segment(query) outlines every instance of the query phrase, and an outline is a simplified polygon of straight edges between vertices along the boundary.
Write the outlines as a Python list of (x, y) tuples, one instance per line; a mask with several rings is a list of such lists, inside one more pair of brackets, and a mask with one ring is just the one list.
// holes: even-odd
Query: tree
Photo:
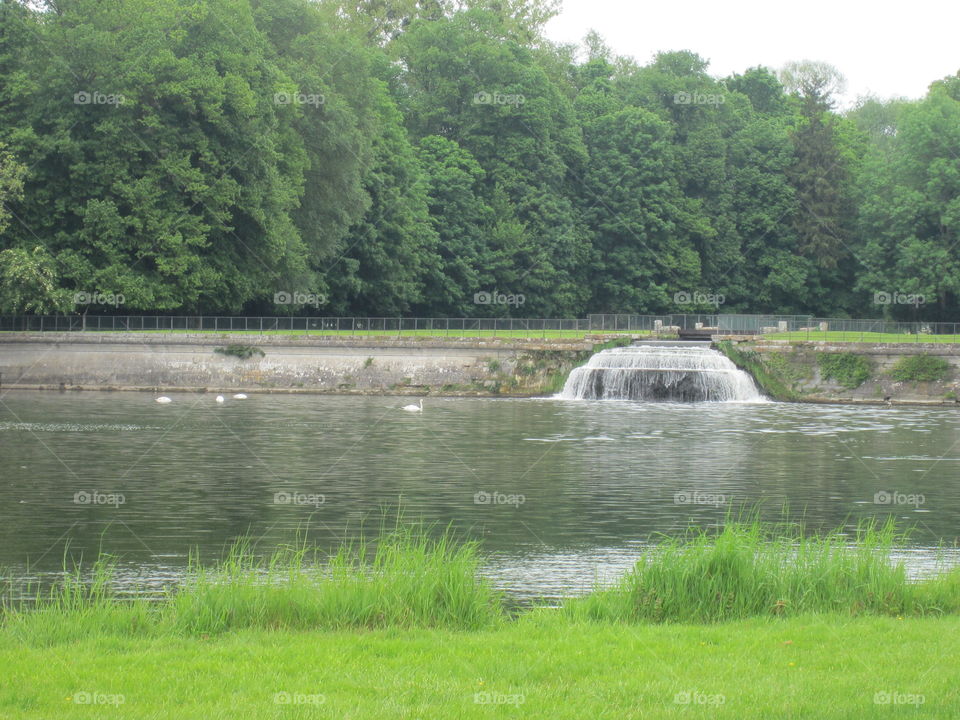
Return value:
[(361, 220), (349, 230), (342, 254), (327, 265), (321, 276), (329, 291), (333, 311), (376, 316), (395, 316), (405, 314), (423, 303), (425, 283), (439, 264), (436, 248), (438, 239), (429, 218), (427, 188), (423, 170), (402, 126), (402, 118), (390, 99), (383, 93), (379, 115), (384, 124), (374, 142), (374, 156), (372, 164), (364, 179), (364, 186), (371, 199), (370, 208)]
[(491, 234), (494, 223), (493, 211), (483, 197), (484, 171), (468, 151), (449, 139), (434, 135), (420, 139), (418, 153), (424, 174), (432, 226), (437, 235), (440, 262), (433, 277), (428, 278), (425, 290), (425, 302), (430, 314), (445, 316), (471, 315), (477, 310), (472, 298), (475, 293), (489, 289), (481, 279), (486, 277), (493, 264)]
[[(575, 179), (581, 176), (586, 154), (571, 103), (538, 63), (536, 54), (519, 43), (499, 13), (474, 8), (438, 22), (415, 22), (395, 46), (405, 69), (401, 102), (408, 127), (416, 139), (434, 135), (450, 139), (469, 152), (484, 171), (483, 195), (487, 205), (505, 201), (504, 216), (497, 218), (515, 250), (507, 276), (495, 278), (495, 288), (507, 294), (524, 294), (526, 302), (521, 311), (532, 315), (569, 316), (583, 312), (589, 292), (587, 278), (590, 237), (574, 209)], [(516, 243), (515, 230), (523, 227), (523, 240)], [(484, 307), (483, 313), (509, 308)]]
[(0, 142), (0, 235), (4, 232), (10, 222), (12, 213), (9, 208), (9, 204), (21, 199), (23, 194), (23, 186), (26, 173), (26, 167), (17, 161), (11, 153)]
[(859, 223), (864, 246), (862, 253), (869, 269), (857, 279), (857, 289), (866, 298), (882, 292), (888, 300), (899, 296), (922, 296), (925, 302), (920, 307), (891, 301), (882, 310), (894, 317), (914, 317), (918, 315), (945, 320), (954, 319), (960, 294), (960, 162), (960, 95), (951, 94), (952, 77), (943, 82), (934, 83), (923, 101), (903, 104), (896, 113), (896, 132), (890, 137), (873, 143), (861, 178)]
[(699, 259), (690, 238), (704, 230), (696, 202), (684, 197), (676, 178), (676, 159), (669, 125), (648, 111), (638, 108), (626, 108), (616, 113), (602, 116), (585, 124), (585, 134), (591, 157), (585, 180), (585, 214), (591, 227), (596, 229), (595, 247), (598, 253), (595, 269), (595, 290), (590, 307), (602, 312), (665, 312), (671, 308), (673, 292), (697, 290), (699, 279)]
[(811, 109), (804, 114), (809, 116), (815, 112), (834, 107), (836, 96), (844, 91), (846, 84), (845, 79), (838, 69), (827, 63), (816, 61), (804, 60), (791, 62), (784, 65), (780, 72), (780, 82), (788, 92), (800, 97)]
[(56, 270), (54, 260), (41, 245), (28, 250), (13, 248), (0, 251), (0, 312), (15, 314), (27, 313), (50, 314), (69, 310), (73, 305), (71, 293), (58, 287)]
[(781, 73), (781, 80), (798, 101), (800, 118), (793, 133), (795, 160), (787, 175), (796, 192), (797, 210), (794, 219), (800, 253), (814, 260), (821, 269), (831, 270), (837, 267), (839, 260), (848, 254), (851, 241), (850, 219), (854, 215), (850, 187), (851, 178), (848, 159), (840, 146), (838, 120), (829, 113), (834, 104), (834, 94), (843, 89), (843, 78), (837, 70), (824, 63), (804, 61), (786, 65)]

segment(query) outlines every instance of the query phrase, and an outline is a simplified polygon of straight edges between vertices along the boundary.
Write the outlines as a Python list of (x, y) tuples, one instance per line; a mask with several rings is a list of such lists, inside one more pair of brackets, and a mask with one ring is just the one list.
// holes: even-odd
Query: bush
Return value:
[(858, 387), (870, 377), (872, 372), (872, 363), (867, 357), (850, 353), (818, 353), (817, 359), (823, 379), (834, 379), (841, 386), (848, 389), (854, 389)]
[(950, 372), (951, 366), (947, 361), (939, 357), (924, 354), (904, 357), (896, 362), (890, 373), (895, 380), (912, 382), (923, 381), (933, 381), (946, 379)]
[(266, 354), (259, 348), (254, 346), (239, 344), (232, 344), (225, 347), (221, 347), (215, 348), (214, 352), (228, 356), (233, 356), (242, 359), (248, 359), (255, 355), (262, 357)]

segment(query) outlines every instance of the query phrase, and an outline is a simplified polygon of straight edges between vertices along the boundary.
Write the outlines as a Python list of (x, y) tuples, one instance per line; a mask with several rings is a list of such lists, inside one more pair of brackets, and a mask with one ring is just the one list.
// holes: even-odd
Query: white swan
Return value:
[(219, 404), (221, 404), (225, 402), (225, 398), (221, 395), (218, 395), (215, 400)]
[(243, 393), (238, 393), (233, 395), (233, 399), (241, 400), (246, 399), (247, 399), (247, 395)]
[(156, 402), (162, 404), (167, 404), (172, 402), (172, 399), (166, 396), (161, 396), (155, 399)]
[(423, 409), (422, 400), (421, 398), (418, 405), (413, 405), (413, 404), (402, 407), (402, 410), (410, 412), (422, 412)]

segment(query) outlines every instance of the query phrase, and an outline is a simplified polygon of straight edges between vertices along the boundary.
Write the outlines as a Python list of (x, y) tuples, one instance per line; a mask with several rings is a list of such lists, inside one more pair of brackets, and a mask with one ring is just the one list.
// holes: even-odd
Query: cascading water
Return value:
[(621, 399), (647, 401), (667, 401), (690, 402), (715, 401), (760, 402), (764, 400), (750, 375), (739, 369), (723, 354), (709, 347), (686, 344), (681, 346), (663, 345), (640, 345), (604, 350), (591, 357), (587, 364), (572, 371), (559, 397), (571, 399)]

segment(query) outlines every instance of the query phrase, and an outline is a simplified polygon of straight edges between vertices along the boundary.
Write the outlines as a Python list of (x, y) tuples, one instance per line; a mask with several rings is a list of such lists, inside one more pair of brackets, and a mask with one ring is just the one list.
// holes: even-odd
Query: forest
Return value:
[(543, 26), (559, 9), (549, 0), (55, 0), (0, 2), (0, 313), (274, 314), (466, 317), (582, 317), (587, 313), (752, 312), (956, 321), (960, 289), (960, 73), (931, 81), (922, 99), (863, 98), (842, 108), (843, 71), (812, 59), (716, 77), (696, 49), (664, 50), (641, 60), (617, 55), (592, 31), (578, 47), (547, 40)]

